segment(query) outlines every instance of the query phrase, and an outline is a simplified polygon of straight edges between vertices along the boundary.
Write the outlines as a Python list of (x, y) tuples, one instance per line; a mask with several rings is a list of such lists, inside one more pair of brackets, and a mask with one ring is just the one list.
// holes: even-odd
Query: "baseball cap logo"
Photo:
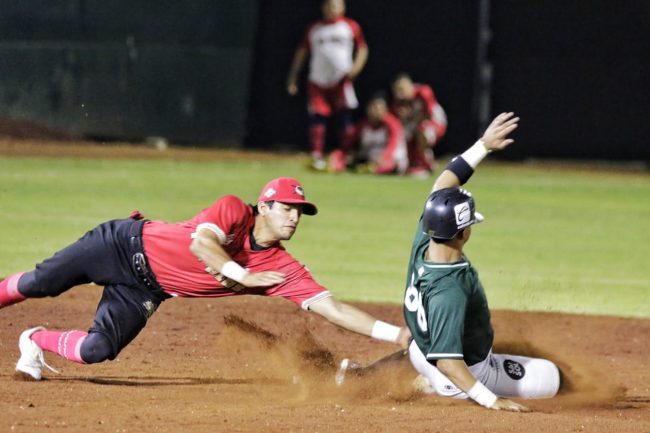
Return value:
[(304, 197), (304, 192), (301, 186), (299, 185), (294, 185), (294, 189), (296, 193), (297, 194)]
[(273, 188), (270, 188), (265, 191), (264, 195), (266, 198), (270, 198), (278, 192)]

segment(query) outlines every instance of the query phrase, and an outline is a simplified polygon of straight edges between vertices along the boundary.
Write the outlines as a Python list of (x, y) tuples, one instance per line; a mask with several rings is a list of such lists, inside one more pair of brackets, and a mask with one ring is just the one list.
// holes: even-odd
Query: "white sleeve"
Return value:
[(217, 225), (213, 223), (209, 223), (205, 222), (207, 223), (202, 223), (197, 226), (195, 230), (191, 235), (192, 239), (196, 238), (198, 232), (202, 229), (207, 229), (213, 232), (218, 238), (220, 244), (223, 245), (226, 240), (226, 236), (224, 232)]

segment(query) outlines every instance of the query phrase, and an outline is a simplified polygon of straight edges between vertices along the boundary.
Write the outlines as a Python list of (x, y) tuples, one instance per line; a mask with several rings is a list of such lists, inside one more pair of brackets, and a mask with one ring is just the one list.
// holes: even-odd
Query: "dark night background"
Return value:
[[(284, 86), (292, 55), (309, 22), (320, 17), (320, 1), (259, 0), (117, 1), (78, 0), (46, 1), (0, 0), (0, 117), (38, 122), (52, 128), (103, 140), (140, 140), (149, 136), (163, 136), (178, 144), (231, 145), (262, 149), (307, 150), (304, 80), (298, 97), (288, 97)], [(503, 157), (578, 158), (608, 160), (650, 160), (650, 39), (648, 35), (650, 8), (649, 1), (503, 0), (490, 2), (490, 38), (486, 59), (491, 65), (490, 114), (513, 110), (523, 118), (515, 139), (522, 144), (504, 152)], [(390, 82), (397, 72), (408, 71), (416, 80), (431, 84), (449, 117), (449, 130), (437, 153), (457, 152), (476, 139), (482, 126), (478, 106), (479, 4), (478, 0), (407, 0), (400, 2), (369, 0), (347, 0), (347, 15), (359, 22), (368, 42), (371, 57), (355, 85), (361, 105), (375, 90), (389, 90)]]

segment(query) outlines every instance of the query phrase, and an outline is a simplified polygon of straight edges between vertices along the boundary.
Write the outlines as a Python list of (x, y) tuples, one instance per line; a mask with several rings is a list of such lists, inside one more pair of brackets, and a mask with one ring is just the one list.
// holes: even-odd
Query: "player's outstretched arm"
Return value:
[(309, 309), (321, 315), (331, 322), (348, 330), (372, 337), (380, 340), (392, 342), (398, 344), (404, 348), (407, 348), (410, 342), (411, 334), (407, 327), (398, 327), (378, 320), (369, 314), (351, 305), (339, 301), (333, 297), (328, 297), (310, 305)]
[(472, 146), (463, 153), (450, 161), (446, 168), (436, 180), (431, 191), (434, 191), (445, 188), (458, 187), (464, 184), (469, 178), (478, 165), (489, 152), (501, 150), (515, 141), (508, 135), (518, 127), (519, 117), (515, 117), (513, 112), (507, 113), (502, 113), (496, 117), (487, 128), (482, 137)]
[(530, 410), (526, 407), (517, 403), (507, 399), (499, 398), (481, 383), (477, 381), (467, 366), (464, 360), (460, 359), (440, 359), (437, 363), (437, 368), (454, 383), (457, 387), (463, 391), (473, 400), (477, 403), (487, 408), (495, 410), (503, 410), (521, 412), (529, 412)]

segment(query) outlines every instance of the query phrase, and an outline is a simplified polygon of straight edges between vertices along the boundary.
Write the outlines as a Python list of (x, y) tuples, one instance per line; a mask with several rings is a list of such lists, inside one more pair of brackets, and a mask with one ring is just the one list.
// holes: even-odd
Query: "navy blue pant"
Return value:
[(90, 231), (77, 241), (36, 266), (35, 270), (24, 274), (19, 281), (18, 290), (27, 298), (55, 297), (77, 285), (93, 282), (105, 286), (89, 335), (81, 346), (81, 357), (87, 364), (112, 359), (138, 335), (163, 300), (169, 297), (158, 286), (152, 273), (144, 260), (141, 234), (144, 221), (129, 218), (104, 222)]

